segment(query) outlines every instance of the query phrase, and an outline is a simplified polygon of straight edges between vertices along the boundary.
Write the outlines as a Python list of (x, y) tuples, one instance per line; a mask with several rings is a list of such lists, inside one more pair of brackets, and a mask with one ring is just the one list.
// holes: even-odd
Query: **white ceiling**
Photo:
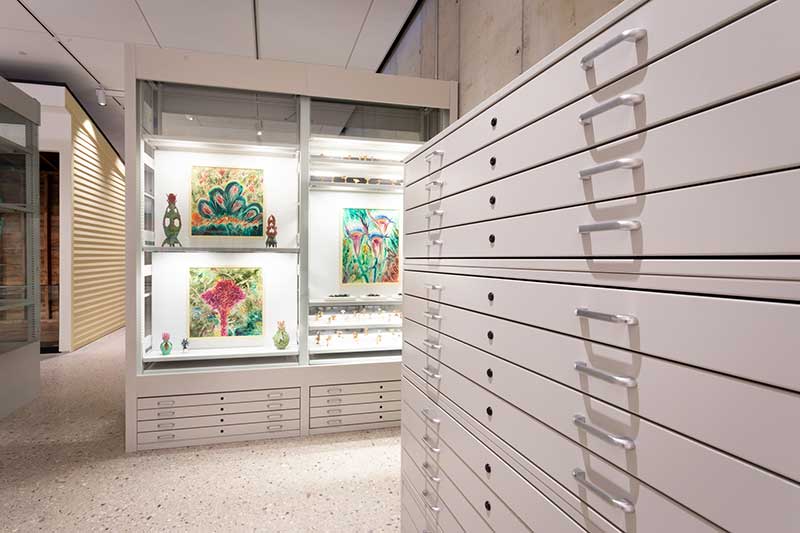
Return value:
[(123, 101), (112, 101), (104, 108), (97, 105), (95, 94), (98, 83), (107, 89), (119, 90), (123, 88), (123, 46), (124, 42), (213, 53), (332, 65), (348, 68), (376, 71), (414, 6), (413, 0), (0, 0), (0, 75), (7, 78), (66, 83), (119, 151), (123, 151)]

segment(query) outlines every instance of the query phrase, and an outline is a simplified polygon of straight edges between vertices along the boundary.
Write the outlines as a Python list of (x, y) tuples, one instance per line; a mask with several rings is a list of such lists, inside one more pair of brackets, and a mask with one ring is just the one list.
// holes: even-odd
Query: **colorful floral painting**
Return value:
[(260, 336), (263, 332), (263, 294), (262, 269), (258, 267), (198, 267), (189, 269), (189, 337), (194, 338)]
[(259, 169), (249, 169), (193, 166), (191, 178), (191, 236), (202, 236), (264, 237), (264, 210), (263, 171)]
[(342, 285), (359, 284), (399, 283), (400, 278), (400, 267), (399, 263), (400, 251), (400, 212), (395, 210), (355, 208), (344, 208), (342, 219), (342, 235), (340, 268)]

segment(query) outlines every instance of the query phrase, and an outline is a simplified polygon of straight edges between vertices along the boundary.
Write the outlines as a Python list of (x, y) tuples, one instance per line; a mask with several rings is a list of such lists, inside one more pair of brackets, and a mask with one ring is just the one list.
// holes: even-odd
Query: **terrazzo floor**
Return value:
[(81, 350), (42, 361), (42, 394), (33, 402), (0, 422), (0, 531), (128, 532), (135, 531), (383, 532), (400, 530), (400, 429), (379, 430), (349, 434), (231, 444), (125, 454), (123, 440), (124, 426), (123, 331), (119, 331)]

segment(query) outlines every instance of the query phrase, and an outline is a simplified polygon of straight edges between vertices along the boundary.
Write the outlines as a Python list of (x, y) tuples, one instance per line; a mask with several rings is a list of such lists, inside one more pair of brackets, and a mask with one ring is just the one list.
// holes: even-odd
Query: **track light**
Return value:
[(105, 107), (107, 104), (107, 98), (105, 90), (102, 88), (97, 88), (96, 91), (97, 103), (101, 106)]

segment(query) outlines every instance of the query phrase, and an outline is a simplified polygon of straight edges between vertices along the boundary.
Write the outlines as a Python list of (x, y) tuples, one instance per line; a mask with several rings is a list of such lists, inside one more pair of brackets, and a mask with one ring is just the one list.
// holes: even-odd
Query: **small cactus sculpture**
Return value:
[(267, 236), (265, 244), (267, 248), (273, 248), (277, 247), (277, 241), (276, 239), (278, 234), (276, 220), (274, 215), (270, 214), (267, 220), (266, 234)]
[(162, 355), (169, 355), (172, 350), (172, 344), (170, 341), (170, 334), (167, 332), (162, 332), (162, 343), (160, 344), (160, 348)]
[(280, 350), (286, 349), (289, 345), (290, 339), (289, 335), (285, 327), (285, 321), (277, 321), (278, 328), (276, 332), (273, 337), (273, 341), (276, 348)]
[(162, 243), (162, 246), (182, 246), (178, 240), (178, 236), (182, 226), (181, 217), (176, 205), (176, 195), (170, 192), (167, 196), (168, 204), (163, 217), (163, 229), (166, 237)]

